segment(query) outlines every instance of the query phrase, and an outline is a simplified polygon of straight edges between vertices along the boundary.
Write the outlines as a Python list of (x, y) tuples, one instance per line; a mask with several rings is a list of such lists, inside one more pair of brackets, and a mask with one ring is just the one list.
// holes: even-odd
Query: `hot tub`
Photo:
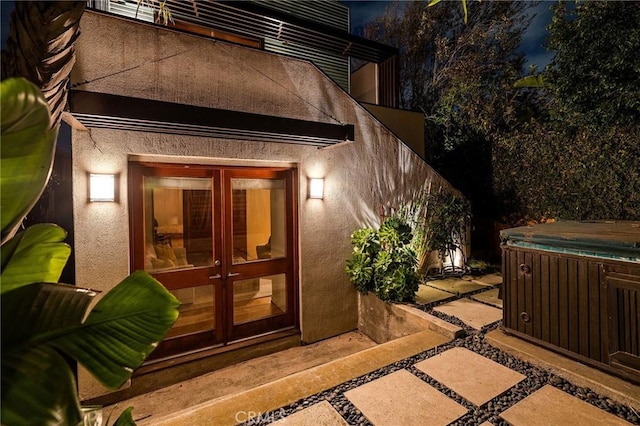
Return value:
[(501, 231), (503, 286), (503, 327), (504, 331), (640, 384), (640, 222), (622, 221), (581, 222), (560, 221), (559, 222), (512, 228)]

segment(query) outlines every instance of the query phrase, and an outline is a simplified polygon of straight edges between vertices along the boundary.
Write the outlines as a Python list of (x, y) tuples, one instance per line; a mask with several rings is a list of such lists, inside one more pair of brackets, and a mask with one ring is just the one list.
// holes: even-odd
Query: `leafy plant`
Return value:
[[(107, 387), (116, 388), (125, 383), (164, 336), (178, 316), (178, 301), (160, 283), (144, 272), (135, 272), (102, 297), (87, 315), (88, 308), (97, 294), (91, 290), (57, 283), (71, 249), (64, 242), (66, 232), (54, 224), (38, 224), (14, 234), (15, 230), (39, 196), (49, 177), (57, 129), (49, 131), (50, 115), (46, 101), (38, 88), (22, 78), (3, 81), (1, 85), (2, 119), (1, 151), (2, 157), (2, 237), (0, 298), (1, 306), (2, 357), (1, 368), (2, 393), (0, 414), (3, 424), (48, 424), (75, 425), (82, 421), (74, 374), (65, 357), (76, 360)], [(131, 417), (129, 410), (123, 413), (121, 424)]]
[(137, 4), (135, 16), (137, 18), (140, 7), (142, 6), (150, 8), (155, 17), (155, 23), (161, 23), (164, 25), (169, 25), (169, 23), (174, 23), (174, 20), (171, 11), (167, 5), (166, 6), (167, 1), (157, 0), (137, 0)]
[(369, 228), (365, 228), (354, 231), (351, 236), (353, 251), (351, 259), (347, 260), (346, 272), (357, 290), (364, 294), (372, 292), (382, 300), (387, 301), (399, 301), (412, 300), (418, 288), (419, 278), (416, 272), (417, 261), (415, 252), (410, 245), (412, 238), (411, 227), (402, 219), (398, 217), (389, 217), (383, 222), (378, 231)]
[[(465, 25), (468, 21), (468, 15), (467, 0), (461, 0), (461, 2), (463, 9), (464, 15), (464, 19)], [(430, 7), (440, 3), (441, 0), (432, 0), (428, 3), (428, 7)]]
[(39, 198), (48, 179), (53, 161), (54, 146), (57, 135), (57, 128), (49, 130), (49, 109), (38, 88), (31, 84), (26, 84), (20, 79), (8, 79), (2, 83), (1, 111), (2, 115), (2, 149), (0, 181), (3, 195), (0, 200), (0, 211), (2, 231), (2, 245), (15, 233), (17, 228)]
[(466, 233), (470, 223), (471, 213), (471, 209), (468, 201), (454, 194), (445, 192), (436, 192), (428, 195), (427, 199), (428, 207), (426, 211), (426, 222), (428, 227), (427, 236), (428, 246), (430, 250), (437, 250), (442, 260), (447, 259), (451, 260), (451, 265), (445, 265), (445, 270), (442, 272), (456, 272), (457, 270), (453, 262), (457, 252), (461, 252), (463, 266), (466, 262), (465, 255)]

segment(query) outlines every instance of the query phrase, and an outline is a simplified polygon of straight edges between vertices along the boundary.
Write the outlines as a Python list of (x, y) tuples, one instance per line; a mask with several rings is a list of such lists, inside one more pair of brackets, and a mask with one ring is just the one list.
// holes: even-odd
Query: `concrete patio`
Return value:
[[(358, 331), (310, 345), (295, 348), (246, 362), (120, 403), (117, 412), (130, 405), (134, 405), (134, 418), (141, 425), (230, 425), (234, 424), (339, 425), (351, 424), (380, 425), (464, 425), (469, 424), (556, 425), (623, 425), (640, 423), (640, 387), (505, 334), (497, 328), (501, 315), (501, 301), (497, 296), (501, 279), (499, 273), (481, 277), (467, 277), (428, 281), (420, 286), (415, 306), (402, 306), (404, 315), (412, 310), (421, 321), (433, 319), (423, 330), (378, 345)], [(453, 322), (447, 328), (438, 322), (443, 318)], [(112, 408), (105, 407), (105, 417)]]

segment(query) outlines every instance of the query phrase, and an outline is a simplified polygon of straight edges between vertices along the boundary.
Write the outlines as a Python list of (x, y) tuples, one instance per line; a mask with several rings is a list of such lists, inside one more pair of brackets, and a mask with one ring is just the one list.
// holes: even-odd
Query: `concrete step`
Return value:
[(396, 339), (344, 357), (282, 378), (245, 391), (213, 400), (163, 417), (139, 422), (141, 426), (147, 424), (166, 426), (173, 425), (231, 425), (246, 421), (248, 414), (268, 413), (301, 399), (336, 386), (342, 383), (448, 342), (452, 339), (432, 330), (427, 330)]

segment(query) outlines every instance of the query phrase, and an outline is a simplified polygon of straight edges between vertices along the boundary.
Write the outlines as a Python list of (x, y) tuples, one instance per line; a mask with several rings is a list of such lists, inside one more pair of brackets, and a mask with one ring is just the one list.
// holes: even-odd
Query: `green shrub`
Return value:
[(412, 238), (411, 227), (404, 221), (397, 217), (389, 217), (383, 223), (378, 231), (368, 228), (359, 229), (351, 234), (351, 241), (353, 252), (351, 259), (347, 260), (346, 272), (357, 290), (364, 294), (372, 292), (382, 300), (387, 301), (403, 301), (412, 300), (419, 286), (419, 278), (416, 272), (417, 263), (416, 254), (410, 245)]
[[(462, 264), (466, 264), (465, 250), (466, 240), (466, 231), (470, 224), (471, 214), (471, 207), (469, 202), (463, 198), (452, 193), (446, 192), (436, 192), (431, 194), (427, 197), (428, 207), (426, 213), (426, 223), (428, 224), (427, 241), (429, 250), (437, 250), (442, 261), (448, 258), (452, 261), (454, 259), (456, 252), (460, 251), (463, 257)], [(462, 272), (452, 264), (444, 267), (452, 272)]]
[(559, 218), (569, 220), (599, 220), (603, 219), (636, 220), (640, 217), (640, 125), (593, 130), (587, 129), (574, 130), (570, 128), (549, 130), (547, 125), (532, 123), (519, 133), (498, 139), (494, 147), (494, 187), (503, 219), (509, 223), (517, 223), (516, 219), (539, 220), (543, 218)]

